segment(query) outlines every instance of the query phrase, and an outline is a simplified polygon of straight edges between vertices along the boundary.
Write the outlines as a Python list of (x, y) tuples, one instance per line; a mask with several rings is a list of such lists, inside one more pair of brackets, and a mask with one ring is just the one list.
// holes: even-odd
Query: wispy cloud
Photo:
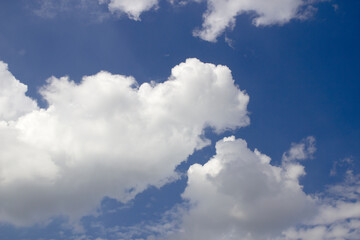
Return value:
[(50, 18), (61, 17), (65, 15), (68, 16), (82, 16), (91, 19), (95, 21), (101, 21), (109, 17), (110, 15), (97, 1), (89, 0), (37, 0), (35, 4), (27, 3), (34, 14), (40, 17), (45, 18)]

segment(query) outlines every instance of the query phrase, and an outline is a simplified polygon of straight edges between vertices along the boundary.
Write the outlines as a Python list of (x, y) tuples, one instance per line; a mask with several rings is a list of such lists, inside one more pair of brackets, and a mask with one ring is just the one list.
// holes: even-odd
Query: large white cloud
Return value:
[(267, 239), (279, 236), (284, 230), (312, 216), (316, 208), (315, 200), (304, 193), (298, 179), (304, 174), (303, 168), (293, 161), (285, 161), (282, 166), (274, 166), (270, 164), (270, 158), (257, 150), (251, 151), (244, 140), (230, 137), (216, 143), (216, 155), (208, 162), (202, 166), (198, 164), (192, 165), (188, 171), (188, 185), (182, 196), (190, 202), (190, 210), (183, 218), (182, 230), (176, 238), (181, 239), (258, 239)]
[[(81, 83), (76, 84), (67, 77), (57, 78), (51, 77), (40, 92), (49, 105), (48, 109), (37, 109), (32, 100), (23, 95), (27, 87), (18, 82), (6, 69), (6, 65), (1, 63), (3, 73), (0, 79), (1, 86), (9, 85), (9, 91), (0, 91), (5, 102), (0, 109), (0, 188), (0, 220), (19, 225), (29, 224), (61, 214), (76, 218), (88, 213), (98, 205), (105, 195), (124, 201), (128, 200), (151, 184), (158, 186), (175, 176), (174, 169), (196, 149), (202, 148), (210, 142), (202, 136), (204, 128), (211, 127), (218, 132), (248, 125), (247, 106), (249, 97), (235, 85), (230, 71), (226, 66), (207, 64), (195, 59), (189, 59), (172, 69), (172, 73), (168, 80), (163, 83), (144, 83), (139, 86), (134, 78), (102, 72), (92, 76), (84, 77)], [(19, 104), (8, 106), (13, 96), (19, 99)], [(21, 113), (24, 114), (15, 121), (8, 121)]]

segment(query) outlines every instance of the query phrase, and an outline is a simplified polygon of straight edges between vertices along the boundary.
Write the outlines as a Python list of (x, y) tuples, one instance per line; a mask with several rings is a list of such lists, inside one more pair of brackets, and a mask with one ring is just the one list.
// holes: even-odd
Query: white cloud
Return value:
[(110, 0), (109, 4), (108, 5), (109, 10), (113, 13), (123, 13), (127, 14), (130, 19), (136, 20), (140, 20), (140, 16), (143, 12), (148, 11), (157, 7), (159, 0)]
[(291, 147), (287, 152), (283, 154), (282, 158), (283, 162), (288, 162), (296, 160), (303, 160), (311, 158), (313, 158), (313, 154), (314, 154), (316, 150), (315, 143), (315, 138), (311, 136), (310, 136), (305, 139), (304, 139), (299, 143), (292, 143)]
[[(215, 240), (222, 239), (226, 240), (237, 239), (257, 240), (268, 239), (278, 240), (349, 239), (354, 240), (360, 238), (360, 175), (354, 175), (350, 169), (347, 173), (346, 180), (342, 183), (330, 186), (323, 193), (311, 196), (304, 193), (299, 182), (299, 177), (305, 174), (304, 167), (295, 161), (311, 158), (315, 150), (313, 137), (309, 137), (298, 143), (293, 143), (291, 148), (285, 154), (281, 166), (271, 166), (271, 159), (257, 150), (251, 151), (244, 140), (229, 137), (217, 142), (216, 147), (216, 154), (205, 165), (193, 164), (188, 171), (188, 185), (182, 197), (188, 201), (180, 214), (181, 222), (177, 218), (172, 222), (176, 225), (176, 234), (169, 230), (162, 233), (166, 239), (204, 239)], [(179, 212), (178, 208), (174, 208), (174, 212)]]
[(330, 176), (336, 176), (338, 172), (339, 169), (348, 167), (352, 167), (353, 165), (353, 161), (352, 157), (348, 157), (343, 159), (342, 159), (338, 161), (335, 161), (334, 160), (332, 169), (330, 171)]
[(283, 233), (286, 239), (301, 239), (305, 240), (320, 239), (345, 239), (354, 240), (360, 238), (360, 175), (355, 175), (350, 171), (348, 171), (345, 182), (331, 186), (328, 189), (318, 200), (318, 213), (309, 221), (305, 222), (300, 226), (291, 228)]
[[(193, 35), (199, 37), (204, 40), (212, 42), (216, 42), (217, 39), (225, 30), (234, 28), (236, 21), (236, 17), (243, 14), (248, 14), (252, 19), (255, 26), (281, 25), (287, 23), (293, 19), (298, 19), (302, 20), (307, 19), (313, 15), (316, 10), (311, 4), (315, 2), (314, 0), (233, 0), (174, 0), (167, 0), (174, 5), (186, 5), (190, 2), (198, 2), (196, 3), (206, 2), (207, 6), (207, 10), (203, 15), (203, 20), (202, 27), (193, 31)], [(160, 0), (109, 0), (109, 2), (104, 0), (99, 0), (100, 5), (106, 3), (111, 13), (126, 13), (130, 19), (136, 20), (140, 20), (140, 15), (144, 12), (157, 8)], [(228, 37), (226, 42), (229, 42)]]
[(228, 1), (220, 0), (191, 0), (197, 2), (206, 1), (208, 6), (206, 11), (203, 16), (204, 21), (202, 25), (201, 29), (194, 31), (194, 35), (197, 36), (206, 41), (215, 42), (218, 36), (219, 36), (228, 28), (232, 29), (235, 25), (237, 16), (243, 14), (249, 14), (253, 19), (253, 24), (257, 26), (264, 26), (276, 24), (284, 24), (293, 19), (299, 18), (302, 19), (308, 18), (315, 9), (308, 3), (312, 1), (300, 0), (275, 0), (271, 1), (267, 0), (226, 0)]
[[(294, 19), (304, 20), (313, 16), (317, 9), (313, 5), (314, 3), (322, 0), (226, 0), (166, 0), (171, 4), (175, 6), (185, 6), (192, 2), (198, 3), (205, 2), (207, 5), (207, 9), (203, 15), (203, 22), (201, 28), (193, 30), (193, 35), (210, 42), (216, 42), (217, 38), (227, 29), (233, 29), (236, 23), (236, 18), (240, 15), (247, 14), (251, 18), (254, 25), (257, 26), (282, 25), (287, 23)], [(159, 8), (160, 0), (99, 0), (95, 1), (89, 0), (37, 0), (38, 6), (33, 12), (37, 15), (48, 18), (52, 18), (56, 16), (60, 13), (62, 14), (76, 9), (78, 12), (84, 10), (91, 13), (92, 16), (100, 20), (108, 17), (97, 5), (106, 4), (110, 12), (117, 15), (126, 14), (130, 19), (139, 21), (142, 13)], [(232, 45), (227, 37), (225, 41)]]
[[(6, 69), (6, 64), (0, 63), (3, 69), (0, 79), (0, 86), (11, 86), (8, 91), (0, 91), (5, 107), (1, 107), (0, 116), (5, 116), (0, 123), (0, 221), (21, 225), (31, 224), (61, 214), (76, 218), (88, 213), (96, 207), (105, 195), (123, 201), (128, 200), (151, 184), (159, 186), (163, 184), (170, 178), (175, 177), (174, 169), (196, 149), (200, 149), (210, 142), (202, 136), (204, 128), (209, 126), (218, 132), (248, 125), (247, 106), (249, 97), (236, 86), (229, 70), (226, 66), (207, 64), (195, 59), (189, 59), (172, 69), (172, 73), (168, 80), (163, 83), (138, 85), (134, 78), (102, 72), (92, 76), (84, 77), (81, 83), (76, 84), (67, 77), (57, 78), (51, 77), (40, 92), (49, 105), (48, 109), (37, 109), (33, 101), (25, 96), (26, 86), (18, 82)], [(19, 99), (19, 104), (7, 105), (15, 97)], [(9, 109), (14, 113), (9, 115)]]
[(37, 107), (36, 102), (31, 99), (24, 94), (27, 92), (27, 86), (21, 83), (8, 71), (8, 67), (5, 63), (0, 61), (0, 121), (4, 120), (8, 121), (9, 120), (16, 120), (20, 116), (26, 113), (28, 113), (38, 108)]
[(183, 218), (182, 230), (177, 234), (177, 239), (228, 239), (269, 239), (279, 236), (281, 232), (312, 216), (315, 211), (316, 201), (304, 193), (298, 179), (300, 175), (289, 174), (297, 164), (288, 162), (281, 167), (271, 165), (269, 157), (262, 154), (257, 150), (253, 151), (249, 150), (245, 141), (241, 139), (227, 138), (216, 143), (216, 155), (208, 162), (202, 166), (198, 164), (192, 165), (188, 171), (188, 185), (182, 196), (190, 202), (190, 210)]

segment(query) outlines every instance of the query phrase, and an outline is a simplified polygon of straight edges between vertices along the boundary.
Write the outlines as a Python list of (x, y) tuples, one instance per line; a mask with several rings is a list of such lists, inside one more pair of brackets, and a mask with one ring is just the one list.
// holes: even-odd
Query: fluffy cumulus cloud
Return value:
[(257, 150), (251, 151), (247, 146), (246, 141), (230, 137), (219, 141), (216, 145), (216, 155), (208, 162), (202, 166), (198, 164), (192, 165), (188, 171), (188, 185), (182, 196), (190, 202), (190, 210), (183, 218), (182, 229), (176, 238), (180, 239), (269, 239), (277, 237), (286, 229), (305, 219), (310, 218), (316, 208), (316, 201), (304, 193), (298, 179), (304, 174), (303, 169), (298, 167), (298, 163), (290, 161), (284, 162), (282, 166), (274, 166), (270, 164), (270, 158)]
[[(235, 85), (230, 70), (225, 66), (203, 63), (196, 59), (189, 59), (172, 69), (171, 76), (163, 83), (145, 83), (140, 85), (131, 77), (102, 72), (92, 76), (84, 77), (81, 83), (72, 82), (68, 77), (50, 78), (39, 92), (48, 103), (47, 109), (40, 109), (34, 100), (26, 96), (27, 87), (13, 76), (4, 62), (0, 63), (0, 221), (20, 225), (26, 225), (44, 221), (54, 216), (65, 215), (75, 220), (94, 211), (105, 195), (126, 202), (151, 185), (160, 186), (177, 177), (174, 168), (195, 151), (209, 144), (203, 133), (207, 126), (217, 132), (249, 125), (247, 107), (249, 96)], [(185, 202), (167, 213), (160, 223), (145, 224), (133, 227), (130, 232), (120, 228), (113, 233), (119, 237), (131, 238), (145, 232), (156, 239), (247, 239), (251, 240), (270, 239), (304, 240), (319, 239), (360, 239), (360, 177), (349, 168), (344, 182), (330, 186), (323, 193), (311, 195), (305, 194), (298, 180), (306, 173), (301, 161), (312, 158), (316, 150), (314, 137), (310, 136), (297, 143), (292, 143), (290, 149), (283, 154), (281, 164), (276, 166), (271, 163), (271, 159), (257, 150), (250, 151), (245, 140), (228, 137), (217, 142), (215, 155), (204, 165), (194, 164), (188, 169), (188, 184), (182, 196)]]
[(345, 239), (354, 240), (360, 238), (360, 175), (356, 175), (349, 168), (344, 182), (328, 186), (324, 192), (310, 195), (303, 192), (302, 187), (299, 183), (299, 178), (305, 174), (304, 168), (298, 161), (310, 158), (315, 151), (315, 138), (310, 136), (304, 139), (299, 143), (293, 143), (291, 147), (284, 155), (282, 162), (279, 166), (272, 165), (269, 157), (261, 153), (257, 149), (253, 151), (248, 148), (245, 140), (229, 137), (217, 142), (216, 147), (216, 154), (203, 166), (198, 164), (192, 165), (188, 171), (188, 184), (182, 196), (186, 201), (176, 206), (164, 214), (162, 219), (157, 222), (148, 222), (129, 227), (115, 229), (110, 235), (115, 239), (137, 239), (141, 236), (148, 235), (147, 239), (182, 240), (194, 239), (225, 240), (237, 239), (254, 240), (304, 240), (323, 239), (336, 240)]
[(138, 85), (134, 78), (102, 72), (92, 76), (84, 77), (81, 83), (70, 81), (68, 77), (50, 78), (40, 91), (43, 97), (48, 103), (48, 109), (38, 109), (34, 101), (24, 95), (27, 87), (20, 83), (7, 71), (5, 63), (1, 63), (0, 85), (5, 87), (0, 90), (0, 221), (21, 225), (31, 224), (61, 214), (75, 219), (95, 209), (105, 195), (125, 202), (150, 185), (160, 186), (175, 176), (174, 168), (196, 150), (210, 143), (203, 135), (204, 128), (210, 127), (219, 132), (248, 125), (247, 105), (250, 98), (235, 85), (230, 71), (226, 66), (207, 64), (195, 59), (189, 59), (172, 69), (172, 73), (168, 80), (163, 83), (146, 83)]
[(222, 239), (226, 240), (237, 239), (259, 240), (266, 239), (280, 240), (347, 239), (360, 239), (360, 175), (354, 175), (352, 171), (348, 170), (346, 180), (342, 183), (330, 186), (322, 194), (309, 195), (304, 193), (298, 179), (305, 174), (304, 168), (298, 161), (310, 158), (315, 151), (315, 137), (308, 137), (299, 143), (293, 143), (290, 149), (284, 153), (281, 166), (273, 166), (269, 157), (261, 153), (257, 149), (253, 151), (248, 148), (245, 140), (229, 137), (217, 142), (216, 147), (216, 154), (205, 165), (193, 164), (188, 171), (188, 184), (182, 196), (188, 202), (181, 208), (176, 207), (173, 212), (180, 216), (181, 220), (177, 218), (172, 222), (176, 229), (158, 231), (167, 239), (204, 239), (215, 240)]
[[(140, 15), (144, 12), (157, 7), (159, 0), (111, 0), (108, 4), (108, 6), (109, 10), (113, 13), (123, 13), (127, 14), (130, 19), (136, 20), (140, 20)], [(104, 3), (102, 2), (104, 1), (100, 0), (99, 3)]]

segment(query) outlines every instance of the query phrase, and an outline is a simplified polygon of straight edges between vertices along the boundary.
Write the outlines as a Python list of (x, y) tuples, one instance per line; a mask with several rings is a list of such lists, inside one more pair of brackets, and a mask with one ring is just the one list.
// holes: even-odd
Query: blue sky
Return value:
[(266, 239), (360, 239), (360, 177), (359, 173), (360, 113), (359, 84), (360, 72), (360, 3), (356, 1), (311, 1), (299, 0), (263, 1), (230, 0), (226, 4), (220, 0), (153, 1), (39, 0), (0, 1), (0, 239)]

